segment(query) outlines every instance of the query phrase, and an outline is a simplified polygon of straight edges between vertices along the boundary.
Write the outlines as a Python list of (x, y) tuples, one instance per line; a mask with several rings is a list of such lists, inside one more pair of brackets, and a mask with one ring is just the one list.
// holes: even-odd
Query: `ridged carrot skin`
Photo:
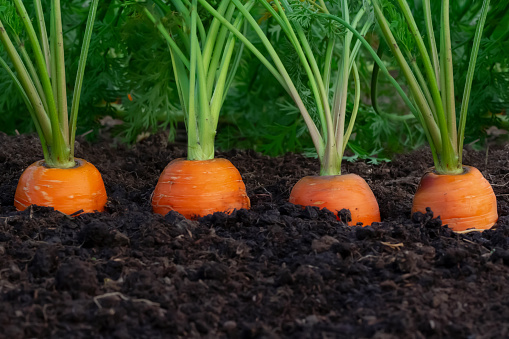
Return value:
[(475, 167), (467, 166), (463, 166), (464, 170), (464, 174), (454, 175), (442, 175), (435, 173), (432, 169), (423, 176), (413, 200), (412, 214), (418, 211), (425, 213), (426, 207), (430, 207), (433, 212), (435, 217), (440, 216), (443, 224), (455, 231), (462, 231), (470, 228), (483, 229), (489, 229), (497, 222), (498, 218), (496, 197), (490, 184)]
[(234, 209), (250, 208), (250, 202), (243, 182), (239, 172), (228, 159), (217, 158), (204, 161), (177, 159), (170, 162), (163, 171), (158, 181), (152, 199), (152, 206), (155, 213), (164, 215), (173, 210), (178, 212), (190, 220), (216, 212), (231, 213)]
[(75, 158), (77, 165), (72, 168), (63, 169), (46, 167), (43, 160), (38, 161), (29, 166), (22, 174), (18, 183), (15, 195), (14, 204), (17, 210), (23, 210), (32, 205), (52, 207), (57, 210), (67, 214), (72, 214), (80, 210), (86, 213), (97, 211), (102, 212), (107, 201), (107, 197), (105, 187), (101, 175), (95, 166), (83, 159)]
[(294, 204), (306, 206), (316, 206), (322, 208), (326, 208), (335, 214), (342, 209), (350, 209), (352, 220), (349, 225), (355, 225), (360, 222), (365, 226), (381, 221), (378, 204), (372, 191), (364, 179), (355, 174), (344, 174), (346, 175), (322, 176), (307, 176), (298, 181), (292, 190), (289, 201)]

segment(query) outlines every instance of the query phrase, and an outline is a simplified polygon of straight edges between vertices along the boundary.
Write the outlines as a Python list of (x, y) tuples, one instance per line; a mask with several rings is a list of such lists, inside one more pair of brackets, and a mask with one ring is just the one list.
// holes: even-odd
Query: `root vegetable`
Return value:
[(97, 211), (102, 212), (107, 201), (107, 197), (104, 184), (101, 175), (94, 165), (82, 159), (75, 158), (77, 166), (70, 168), (48, 168), (43, 160), (35, 162), (26, 169), (21, 176), (16, 190), (14, 204), (18, 210), (24, 210), (31, 205), (35, 205), (51, 207), (66, 214), (72, 214), (81, 210), (85, 213)]
[(201, 161), (180, 159), (174, 160), (167, 165), (159, 179), (152, 198), (152, 206), (155, 213), (164, 215), (173, 210), (190, 219), (207, 215), (216, 212), (231, 213), (234, 209), (250, 208), (250, 202), (243, 181), (238, 171), (229, 160), (219, 158)]

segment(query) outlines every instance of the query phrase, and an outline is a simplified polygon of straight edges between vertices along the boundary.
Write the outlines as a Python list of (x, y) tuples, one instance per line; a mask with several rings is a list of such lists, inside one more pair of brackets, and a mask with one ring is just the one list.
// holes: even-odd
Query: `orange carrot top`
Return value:
[(229, 160), (216, 158), (211, 160), (195, 161), (180, 159), (173, 160), (165, 169), (159, 178), (152, 200), (153, 212), (165, 215), (170, 211), (174, 210), (188, 218), (200, 217), (216, 212), (222, 212), (231, 213), (234, 209), (249, 208), (250, 204), (245, 187), (239, 172)]
[(14, 204), (18, 210), (23, 210), (31, 205), (48, 206), (67, 214), (72, 214), (81, 210), (85, 213), (97, 211), (102, 212), (106, 203), (107, 199), (105, 188), (99, 171), (90, 163), (82, 159), (75, 158), (77, 163), (76, 167), (63, 169), (57, 168), (50, 168), (46, 166), (44, 161), (38, 161), (29, 166), (24, 172), (20, 179), (16, 190)]

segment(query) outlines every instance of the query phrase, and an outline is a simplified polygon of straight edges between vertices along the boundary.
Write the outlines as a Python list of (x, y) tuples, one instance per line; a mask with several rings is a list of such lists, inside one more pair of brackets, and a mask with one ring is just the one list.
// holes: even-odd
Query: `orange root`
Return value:
[(432, 171), (425, 174), (422, 178), (413, 201), (412, 214), (418, 211), (425, 213), (426, 207), (430, 207), (433, 212), (435, 217), (440, 216), (444, 225), (448, 225), (453, 231), (463, 231), (470, 228), (481, 229), (489, 229), (497, 222), (498, 218), (496, 197), (490, 184), (476, 168), (468, 166), (463, 166), (465, 170), (463, 174), (455, 175), (440, 175)]
[(294, 204), (306, 206), (316, 206), (322, 208), (326, 208), (332, 212), (336, 213), (342, 209), (350, 209), (352, 220), (349, 225), (355, 225), (361, 222), (364, 226), (381, 221), (378, 204), (372, 191), (364, 179), (355, 174), (344, 174), (346, 175), (324, 176), (310, 176), (302, 178), (294, 187), (291, 192), (289, 201)]
[(101, 175), (94, 165), (82, 159), (75, 158), (77, 166), (68, 169), (50, 168), (46, 167), (43, 160), (38, 161), (29, 166), (22, 174), (18, 183), (15, 195), (14, 204), (17, 210), (25, 210), (28, 206), (33, 205), (52, 207), (57, 210), (66, 214), (73, 214), (78, 211), (83, 210), (84, 213), (90, 213), (95, 211), (102, 212), (107, 201), (107, 195)]
[(234, 209), (250, 208), (250, 202), (243, 181), (238, 171), (229, 160), (218, 158), (204, 161), (177, 159), (170, 162), (163, 171), (156, 186), (152, 199), (152, 206), (155, 213), (164, 215), (173, 210), (178, 212), (189, 219), (200, 217), (217, 212), (231, 213)]

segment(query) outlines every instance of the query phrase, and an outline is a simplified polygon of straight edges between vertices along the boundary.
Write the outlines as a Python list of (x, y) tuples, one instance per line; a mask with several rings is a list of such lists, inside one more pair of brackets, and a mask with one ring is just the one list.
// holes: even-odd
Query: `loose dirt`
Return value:
[(163, 216), (151, 214), (150, 197), (162, 169), (172, 159), (185, 156), (185, 147), (167, 144), (164, 136), (154, 136), (131, 148), (105, 141), (91, 145), (82, 141), (76, 155), (92, 162), (102, 172), (109, 198), (106, 212), (69, 217), (49, 208), (35, 207), (19, 213), (12, 206), (17, 181), (25, 167), (42, 157), (38, 140), (33, 136), (9, 137), (0, 133), (0, 338), (44, 337), (59, 338), (169, 338), (173, 337), (252, 338), (453, 338), (500, 338), (509, 336), (509, 151), (509, 145), (494, 147), (487, 152), (466, 151), (464, 163), (477, 167), (491, 183), (497, 196), (500, 219), (494, 230), (456, 234), (433, 218), (432, 212), (410, 216), (411, 201), (421, 175), (432, 163), (428, 150), (399, 156), (392, 162), (374, 166), (362, 162), (344, 163), (344, 172), (361, 174), (371, 186), (379, 202), (383, 222), (367, 227), (348, 227), (338, 221), (332, 213), (311, 208), (302, 209), (286, 202), (291, 188), (301, 176), (318, 173), (316, 160), (293, 154), (271, 159), (251, 151), (218, 152), (216, 156), (230, 159), (243, 176), (252, 205), (251, 210), (240, 210), (229, 216), (219, 213), (191, 222), (174, 213)]

